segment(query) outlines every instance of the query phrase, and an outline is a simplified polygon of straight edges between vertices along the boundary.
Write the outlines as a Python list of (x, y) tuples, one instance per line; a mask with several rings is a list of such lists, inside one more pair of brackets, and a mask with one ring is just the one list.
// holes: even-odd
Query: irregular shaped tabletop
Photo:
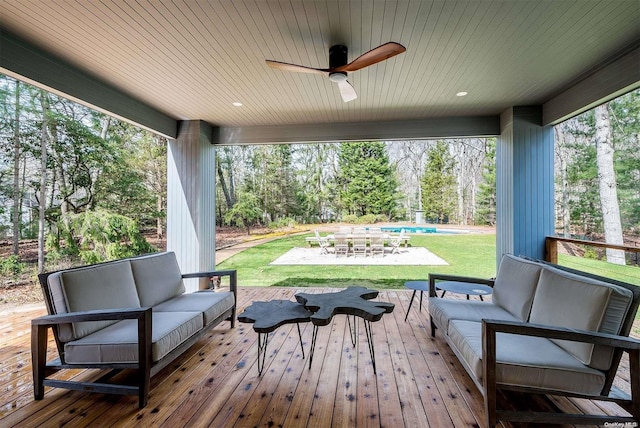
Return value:
[(299, 293), (295, 295), (296, 300), (314, 313), (311, 317), (311, 320), (314, 325), (323, 326), (329, 324), (333, 316), (339, 314), (355, 315), (364, 319), (372, 322), (380, 320), (384, 313), (391, 313), (394, 308), (394, 304), (386, 302), (370, 301), (378, 295), (378, 291), (361, 287), (352, 286), (338, 292), (334, 292), (318, 294)]
[(256, 301), (246, 308), (244, 312), (237, 317), (238, 321), (248, 323), (254, 323), (253, 327), (255, 332), (262, 333), (268, 333), (273, 331), (280, 326), (286, 324), (304, 322), (309, 322), (311, 314), (303, 305), (289, 300), (274, 300), (270, 301)]

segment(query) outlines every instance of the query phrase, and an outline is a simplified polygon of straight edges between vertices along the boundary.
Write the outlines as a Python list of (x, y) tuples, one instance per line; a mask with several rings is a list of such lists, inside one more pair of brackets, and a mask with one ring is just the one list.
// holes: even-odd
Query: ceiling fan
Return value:
[(286, 71), (321, 74), (328, 75), (329, 79), (337, 84), (344, 102), (348, 102), (358, 98), (354, 88), (347, 80), (348, 72), (353, 72), (385, 60), (402, 53), (406, 51), (406, 48), (400, 44), (393, 42), (388, 42), (369, 51), (360, 56), (350, 63), (347, 63), (347, 47), (343, 45), (334, 45), (329, 50), (329, 68), (315, 68), (270, 60), (266, 60), (267, 65), (273, 68)]

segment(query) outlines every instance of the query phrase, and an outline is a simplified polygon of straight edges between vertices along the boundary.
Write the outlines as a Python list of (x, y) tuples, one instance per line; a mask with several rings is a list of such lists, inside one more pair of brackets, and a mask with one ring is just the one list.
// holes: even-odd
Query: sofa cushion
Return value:
[(540, 273), (542, 269), (542, 265), (538, 263), (508, 254), (505, 254), (502, 258), (496, 278), (493, 289), (492, 301), (505, 309), (520, 320), (524, 322), (528, 320), (533, 299)]
[[(47, 285), (51, 299), (52, 309), (52, 314), (57, 314), (68, 313), (68, 309), (67, 307), (61, 280), (62, 272), (55, 272), (47, 277)], [(62, 342), (67, 342), (74, 339), (73, 328), (72, 323), (60, 324), (58, 326), (59, 331), (58, 336)]]
[(506, 310), (490, 302), (486, 302), (469, 300), (453, 300), (441, 298), (429, 298), (429, 313), (436, 325), (443, 330), (442, 334), (448, 334), (448, 328), (450, 320), (456, 319), (461, 320), (475, 321), (479, 322), (483, 319), (496, 319), (512, 321), (519, 321), (516, 317)]
[[(585, 365), (548, 339), (535, 337), (498, 333), (496, 337), (497, 382), (514, 386), (526, 386), (593, 395), (597, 395), (601, 393), (605, 380), (603, 373)], [(482, 384), (483, 380), (482, 345), (482, 322), (451, 320), (449, 328), (449, 344), (469, 372)]]
[[(61, 281), (67, 307), (70, 312), (105, 309), (128, 308), (139, 308), (140, 304), (130, 265), (128, 260), (123, 260), (66, 271), (61, 273)], [(97, 322), (82, 322), (73, 324), (74, 339), (78, 339), (116, 322), (114, 321), (99, 321)]]
[[(605, 282), (561, 270), (551, 267), (545, 267), (560, 276), (608, 288), (611, 292), (598, 332), (617, 335), (621, 332), (624, 319), (628, 312), (632, 302), (633, 294), (630, 290), (618, 285)], [(594, 368), (605, 370), (610, 367), (613, 356), (614, 349), (607, 346), (597, 345), (593, 347), (593, 351), (589, 365)]]
[[(137, 331), (137, 320), (123, 320), (82, 338), (65, 344), (65, 353), (66, 361), (71, 364), (112, 363), (128, 363), (137, 362), (138, 358)], [(152, 362), (158, 361), (194, 334), (203, 328), (203, 318), (201, 312), (182, 312), (160, 313), (152, 312)]]
[(154, 312), (174, 312), (195, 311), (202, 312), (204, 317), (204, 325), (207, 325), (213, 321), (222, 314), (234, 306), (234, 296), (232, 292), (198, 291), (200, 292), (182, 294), (160, 304), (154, 307)]
[(144, 307), (151, 307), (156, 305), (180, 294), (184, 293), (185, 289), (175, 254), (172, 252), (166, 252), (130, 259), (131, 266), (141, 305)]
[[(544, 269), (541, 274), (531, 312), (530, 322), (574, 329), (578, 329), (590, 331), (599, 331), (611, 293), (611, 288), (604, 286), (598, 281), (590, 280), (584, 277), (570, 274), (554, 269)], [(558, 345), (586, 364), (590, 364), (593, 349), (593, 345), (585, 343), (551, 339)]]

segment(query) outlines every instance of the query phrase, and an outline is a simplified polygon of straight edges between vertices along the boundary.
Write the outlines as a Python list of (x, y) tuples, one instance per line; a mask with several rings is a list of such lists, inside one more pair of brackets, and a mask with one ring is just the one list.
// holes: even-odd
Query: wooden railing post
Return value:
[(546, 237), (545, 242), (545, 260), (552, 263), (557, 264), (558, 262), (558, 241), (552, 237)]

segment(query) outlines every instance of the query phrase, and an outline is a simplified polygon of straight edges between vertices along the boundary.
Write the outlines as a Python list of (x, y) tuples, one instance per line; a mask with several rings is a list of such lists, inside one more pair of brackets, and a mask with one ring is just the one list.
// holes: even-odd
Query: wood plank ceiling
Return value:
[[(495, 115), (514, 105), (540, 104), (552, 98), (591, 69), (640, 40), (640, 0), (613, 0), (509, 1), (505, 0), (445, 1), (340, 1), (336, 0), (230, 1), (69, 1), (3, 0), (0, 4), (3, 27), (89, 71), (176, 119), (201, 119), (220, 126), (253, 126), (413, 119), (450, 116)], [(342, 43), (349, 47), (349, 60), (389, 40), (406, 45), (407, 53), (348, 75), (358, 94), (358, 100), (344, 104), (334, 84), (320, 75), (288, 73), (266, 67), (265, 58), (315, 67), (328, 67), (328, 47)], [(467, 97), (455, 97), (458, 91), (468, 91)], [(243, 107), (233, 107), (233, 102), (241, 102)]]

